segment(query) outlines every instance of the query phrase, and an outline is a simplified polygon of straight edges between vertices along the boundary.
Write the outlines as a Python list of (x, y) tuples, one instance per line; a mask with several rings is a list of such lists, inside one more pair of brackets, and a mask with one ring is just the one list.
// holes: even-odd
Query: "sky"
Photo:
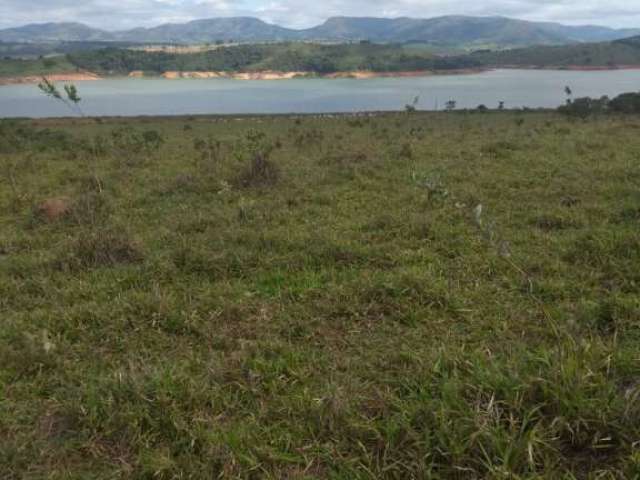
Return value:
[(266, 21), (293, 28), (304, 28), (317, 25), (333, 15), (392, 17), (407, 16), (421, 18), (453, 14), (480, 15), (499, 15), (530, 20), (554, 21), (569, 24), (593, 24), (617, 27), (640, 27), (640, 0), (412, 0), (66, 0), (0, 0), (0, 29), (34, 23), (67, 21), (84, 23), (91, 26), (108, 30), (119, 30), (143, 26), (147, 27), (172, 22), (184, 22), (200, 18), (239, 16), (255, 16)]

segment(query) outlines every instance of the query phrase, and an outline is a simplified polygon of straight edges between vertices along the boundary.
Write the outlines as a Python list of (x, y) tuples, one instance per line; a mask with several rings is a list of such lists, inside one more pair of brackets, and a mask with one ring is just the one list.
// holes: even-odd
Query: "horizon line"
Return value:
[(183, 25), (200, 21), (224, 19), (249, 19), (258, 20), (266, 24), (293, 31), (304, 31), (319, 27), (334, 19), (360, 19), (383, 20), (400, 20), (404, 19), (417, 20), (430, 20), (455, 17), (477, 19), (482, 18), (486, 19), (497, 18), (531, 23), (560, 25), (568, 27), (588, 27), (605, 28), (618, 31), (640, 29), (640, 27), (616, 27), (608, 25), (589, 23), (580, 23), (576, 24), (547, 20), (532, 20), (496, 14), (492, 15), (481, 15), (449, 14), (429, 17), (399, 16), (362, 16), (336, 15), (328, 17), (321, 22), (308, 27), (300, 28), (284, 26), (273, 21), (250, 15), (223, 15), (211, 17), (194, 18), (190, 20), (158, 23), (150, 26), (135, 26), (130, 28), (109, 30), (101, 27), (94, 26), (90, 23), (79, 21), (51, 21), (35, 22), (6, 27), (0, 27), (0, 31), (24, 28), (33, 26), (60, 25), (68, 24), (73, 25), (79, 25), (109, 33), (127, 32), (138, 29), (143, 29), (147, 30), (170, 25)]

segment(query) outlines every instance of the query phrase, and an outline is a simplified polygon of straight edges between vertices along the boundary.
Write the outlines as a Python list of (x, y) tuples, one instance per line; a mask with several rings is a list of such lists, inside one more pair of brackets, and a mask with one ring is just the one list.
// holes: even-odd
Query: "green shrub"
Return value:
[(280, 177), (280, 171), (278, 167), (270, 158), (272, 153), (276, 148), (274, 144), (267, 139), (266, 134), (255, 130), (250, 130), (242, 141), (236, 146), (235, 155), (241, 161), (248, 162), (233, 183), (240, 188), (271, 186), (277, 183)]
[(584, 119), (592, 115), (606, 112), (609, 107), (609, 100), (606, 96), (599, 99), (593, 99), (589, 97), (578, 98), (568, 102), (566, 105), (559, 107), (558, 111), (568, 116)]
[(640, 113), (640, 93), (624, 93), (611, 100), (609, 104), (609, 107), (612, 111), (622, 113)]

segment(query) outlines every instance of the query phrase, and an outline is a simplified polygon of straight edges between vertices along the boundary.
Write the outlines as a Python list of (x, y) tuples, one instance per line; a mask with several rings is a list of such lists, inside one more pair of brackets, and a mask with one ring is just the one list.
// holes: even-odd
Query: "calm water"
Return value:
[[(456, 99), (459, 108), (474, 108), (481, 103), (494, 108), (502, 100), (509, 107), (555, 107), (564, 102), (564, 86), (570, 85), (576, 96), (614, 96), (623, 92), (640, 91), (640, 70), (591, 72), (504, 70), (499, 70), (479, 74), (407, 78), (385, 78), (362, 80), (340, 79), (306, 79), (273, 81), (197, 80), (117, 79), (94, 82), (77, 82), (82, 99), (82, 107), (87, 115), (147, 115), (348, 112), (400, 109), (417, 95), (421, 97), (419, 109), (434, 109), (437, 105), (441, 108), (448, 99)], [(0, 86), (0, 117), (28, 116), (33, 117), (64, 116), (70, 115), (65, 107), (43, 96), (34, 85)]]

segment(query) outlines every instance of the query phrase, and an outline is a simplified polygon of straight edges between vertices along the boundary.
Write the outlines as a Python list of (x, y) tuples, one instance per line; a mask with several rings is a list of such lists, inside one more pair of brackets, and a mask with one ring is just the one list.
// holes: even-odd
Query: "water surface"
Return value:
[[(223, 79), (191, 80), (136, 79), (128, 78), (76, 83), (83, 99), (81, 105), (86, 115), (105, 116), (166, 115), (191, 114), (310, 113), (400, 110), (416, 96), (420, 96), (419, 109), (442, 109), (446, 101), (456, 99), (458, 108), (474, 108), (481, 104), (494, 108), (503, 100), (507, 108), (524, 107), (555, 107), (565, 101), (564, 87), (569, 85), (577, 96), (614, 96), (620, 93), (640, 90), (640, 70), (597, 71), (589, 72), (562, 71), (496, 70), (472, 75), (450, 75), (402, 78), (346, 79), (300, 79), (269, 81), (250, 81)], [(69, 111), (65, 107), (41, 94), (35, 85), (0, 86), (0, 117), (36, 117), (69, 116)]]

